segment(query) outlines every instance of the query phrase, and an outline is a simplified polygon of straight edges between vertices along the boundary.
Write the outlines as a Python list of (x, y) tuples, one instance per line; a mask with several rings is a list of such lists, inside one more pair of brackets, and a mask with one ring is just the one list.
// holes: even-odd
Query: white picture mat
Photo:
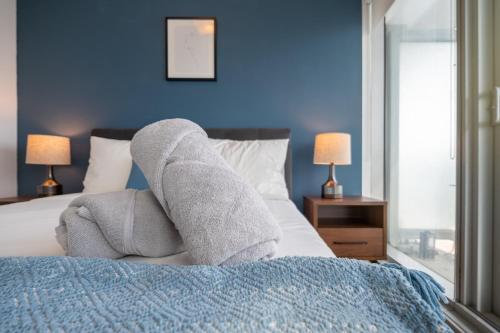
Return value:
[(215, 20), (211, 19), (167, 19), (167, 50), (168, 78), (202, 78), (211, 79), (215, 78)]

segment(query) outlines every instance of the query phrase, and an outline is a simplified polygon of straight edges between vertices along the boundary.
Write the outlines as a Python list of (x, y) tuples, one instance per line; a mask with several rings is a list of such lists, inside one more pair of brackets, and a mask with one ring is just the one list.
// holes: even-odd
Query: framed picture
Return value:
[(216, 81), (216, 19), (213, 17), (167, 17), (165, 25), (166, 33), (166, 80), (201, 80)]

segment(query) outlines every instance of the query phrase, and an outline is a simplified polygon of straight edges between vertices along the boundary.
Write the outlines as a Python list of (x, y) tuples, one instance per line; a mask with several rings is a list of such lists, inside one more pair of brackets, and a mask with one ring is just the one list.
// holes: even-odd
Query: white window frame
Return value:
[(490, 69), (494, 67), (493, 35), (492, 35), (494, 20), (492, 8), (500, 6), (500, 1), (496, 0), (476, 1), (458, 0), (458, 15), (459, 29), (458, 33), (459, 57), (458, 76), (459, 88), (458, 100), (461, 134), (459, 157), (462, 162), (460, 166), (458, 183), (459, 195), (458, 205), (457, 246), (458, 259), (457, 266), (456, 302), (452, 304), (454, 310), (486, 332), (498, 332), (487, 320), (493, 322), (500, 328), (500, 317), (491, 313), (493, 298), (493, 230), (493, 210), (492, 157), (493, 143), (491, 139), (493, 128), (481, 124), (491, 119), (492, 93), (494, 79)]
[(363, 85), (362, 90), (362, 195), (378, 199), (384, 199), (384, 181), (385, 165), (384, 148), (385, 136), (384, 123), (385, 106), (384, 102), (385, 60), (385, 25), (384, 16), (395, 0), (362, 0), (362, 41), (363, 45), (362, 64)]

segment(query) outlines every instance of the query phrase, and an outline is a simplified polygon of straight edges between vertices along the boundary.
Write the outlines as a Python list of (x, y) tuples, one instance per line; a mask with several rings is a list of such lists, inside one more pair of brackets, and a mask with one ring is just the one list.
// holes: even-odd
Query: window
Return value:
[(456, 147), (457, 108), (456, 103), (456, 61), (455, 0), (435, 0), (429, 1), (405, 0), (395, 2), (386, 16), (386, 135), (387, 149), (386, 194), (389, 200), (389, 242), (394, 251), (439, 276), (446, 282), (447, 294), (453, 298), (455, 275), (456, 173), (457, 166)]
[(496, 103), (500, 88), (500, 1), (434, 0), (396, 0), (385, 16), (385, 149), (385, 194), (389, 202), (389, 255), (401, 263), (427, 271), (447, 288), (447, 295), (453, 300), (451, 309), (474, 325), (485, 330), (500, 329), (500, 96)]

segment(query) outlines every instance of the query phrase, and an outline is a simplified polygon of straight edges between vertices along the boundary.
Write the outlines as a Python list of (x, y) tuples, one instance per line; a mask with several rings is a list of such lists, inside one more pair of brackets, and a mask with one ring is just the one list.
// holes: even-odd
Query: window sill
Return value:
[(455, 302), (451, 302), (450, 304), (443, 307), (443, 310), (447, 319), (447, 322), (450, 326), (455, 332), (463, 332), (498, 333), (499, 331), (493, 327), (493, 326), (464, 305)]
[(444, 287), (446, 296), (451, 300), (455, 299), (454, 298), (454, 284), (434, 272), (422, 264), (395, 248), (388, 244), (387, 247), (387, 253), (388, 257), (397, 263), (408, 268), (417, 270), (422, 271), (428, 274)]

